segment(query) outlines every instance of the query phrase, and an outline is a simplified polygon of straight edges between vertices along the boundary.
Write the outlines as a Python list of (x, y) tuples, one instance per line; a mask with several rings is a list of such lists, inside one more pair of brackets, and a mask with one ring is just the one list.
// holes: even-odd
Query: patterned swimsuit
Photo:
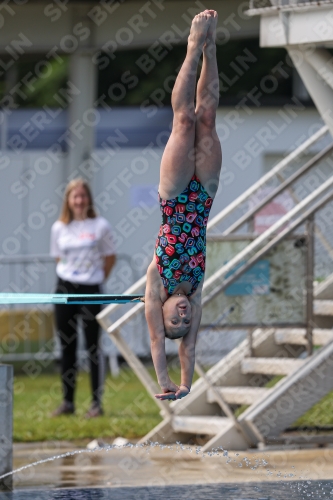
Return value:
[(164, 287), (169, 295), (173, 294), (177, 285), (183, 281), (188, 281), (193, 285), (189, 295), (194, 293), (204, 276), (206, 251), (206, 227), (213, 200), (208, 194), (198, 178), (194, 175), (186, 189), (175, 198), (168, 200), (163, 200), (159, 197), (162, 220), (155, 247), (155, 256), (157, 265)]

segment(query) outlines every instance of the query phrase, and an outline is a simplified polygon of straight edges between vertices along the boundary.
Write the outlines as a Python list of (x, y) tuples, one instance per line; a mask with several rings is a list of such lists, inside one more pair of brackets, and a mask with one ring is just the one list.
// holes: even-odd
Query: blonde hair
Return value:
[(68, 225), (73, 219), (73, 215), (71, 210), (69, 207), (68, 200), (69, 196), (73, 189), (77, 188), (77, 187), (81, 186), (85, 189), (89, 199), (89, 204), (86, 215), (87, 218), (95, 218), (97, 215), (95, 209), (93, 205), (93, 201), (91, 191), (89, 185), (85, 179), (81, 178), (75, 178), (68, 183), (66, 187), (61, 213), (58, 220)]

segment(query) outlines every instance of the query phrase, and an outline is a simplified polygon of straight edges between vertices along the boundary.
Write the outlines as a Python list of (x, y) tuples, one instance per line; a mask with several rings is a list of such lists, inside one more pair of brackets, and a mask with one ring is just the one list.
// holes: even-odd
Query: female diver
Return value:
[[(162, 219), (153, 259), (147, 270), (147, 283), (145, 295), (145, 312), (150, 336), (152, 357), (158, 380), (162, 392), (154, 396), (160, 399), (180, 399), (190, 393), (195, 361), (195, 345), (201, 318), (201, 297), (205, 267), (206, 243), (206, 227), (213, 199), (217, 191), (222, 158), (220, 143), (217, 136), (215, 126), (216, 110), (219, 99), (219, 80), (217, 67), (215, 38), (216, 34), (217, 14), (214, 10), (207, 10), (194, 17), (190, 30), (186, 57), (178, 75), (172, 93), (173, 123), (172, 132), (165, 149), (161, 162), (159, 192), (159, 197)], [(172, 382), (168, 374), (165, 347), (165, 336), (172, 339), (181, 338), (179, 353), (181, 372), (181, 382), (179, 386)], [(199, 80), (196, 87), (197, 68), (202, 53), (203, 61)]]

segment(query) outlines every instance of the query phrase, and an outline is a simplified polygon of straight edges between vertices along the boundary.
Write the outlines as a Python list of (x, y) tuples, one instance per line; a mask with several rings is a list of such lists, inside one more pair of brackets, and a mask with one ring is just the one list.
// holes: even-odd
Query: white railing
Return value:
[[(302, 224), (307, 223), (307, 233), (308, 249), (305, 282), (312, 284), (306, 286), (306, 307), (307, 345), (308, 353), (312, 355), (313, 301), (314, 240), (314, 214), (333, 200), (333, 173), (330, 177), (272, 226), (259, 236), (243, 250), (224, 265), (205, 281), (203, 288), (203, 307), (232, 282), (237, 279), (250, 267)], [(109, 326), (107, 330), (117, 347), (159, 407), (165, 417), (170, 418), (171, 407), (167, 407), (164, 403), (154, 398), (157, 389), (156, 384), (145, 367), (124, 340), (120, 332), (121, 328), (142, 310), (144, 304), (137, 304), (117, 321)], [(238, 265), (242, 266), (227, 279), (227, 274)], [(204, 373), (197, 362), (195, 368), (200, 377)]]
[(249, 5), (249, 9), (246, 13), (250, 16), (264, 14), (271, 11), (287, 11), (311, 9), (333, 4), (333, 0), (250, 0)]
[[(30, 255), (26, 256), (0, 256), (0, 262), (2, 278), (2, 286), (7, 288), (9, 284), (15, 284), (18, 288), (9, 291), (23, 292), (48, 293), (53, 289), (55, 281), (55, 267), (54, 260), (47, 255)], [(236, 211), (240, 205), (246, 203), (253, 195), (259, 191), (270, 181), (275, 178), (281, 182), (282, 173), (291, 163), (319, 141), (327, 134), (328, 128), (324, 126), (295, 150), (280, 162), (264, 176), (211, 220), (208, 226), (208, 232), (212, 237), (217, 231), (218, 225)], [(132, 317), (143, 308), (143, 304), (138, 304), (117, 319), (113, 315), (120, 305), (111, 305), (106, 308), (97, 316), (104, 329), (110, 333), (120, 329)], [(41, 349), (49, 336), (44, 336), (46, 326), (40, 326), (41, 350), (37, 353), (32, 351), (29, 340), (25, 341), (23, 352), (19, 353), (7, 353), (7, 361), (31, 359), (57, 357), (55, 346), (52, 352)], [(145, 275), (122, 293), (130, 293), (143, 292), (146, 281)], [(232, 224), (222, 234), (228, 234)], [(23, 289), (24, 285), (29, 285), (29, 289)], [(206, 283), (211, 284), (211, 278)], [(325, 250), (332, 251), (329, 247)], [(5, 354), (2, 359), (5, 360)]]
[[(208, 223), (207, 230), (208, 234), (216, 229), (215, 227), (234, 212), (242, 204), (248, 200), (256, 193), (267, 183), (272, 179), (279, 176), (293, 161), (297, 159), (311, 147), (324, 137), (329, 131), (328, 127), (325, 125), (308, 139), (283, 159), (278, 164), (243, 193), (218, 214)], [(111, 316), (120, 306), (115, 304), (107, 307), (101, 311), (97, 318), (105, 330), (109, 329), (113, 323)], [(146, 281), (146, 276), (144, 276), (123, 293), (128, 294), (143, 291)], [(143, 307), (143, 303), (134, 307), (137, 312)], [(122, 317), (116, 322), (118, 329), (122, 324)], [(123, 319), (127, 322), (128, 312)]]
[[(252, 257), (255, 252), (259, 251), (260, 247), (266, 244), (273, 235), (274, 235), (286, 225), (295, 219), (301, 217), (306, 210), (310, 209), (311, 205), (330, 190), (330, 196), (333, 197), (333, 173), (330, 178), (303, 200), (296, 205), (293, 209), (280, 219), (272, 226), (259, 236), (242, 251), (224, 265), (205, 281), (203, 287), (203, 300), (205, 304), (208, 302), (204, 293), (216, 283), (219, 285), (229, 272), (233, 270), (238, 265)], [(144, 304), (140, 303), (133, 307), (124, 315), (115, 322), (110, 324), (107, 330), (109, 334), (113, 334), (128, 322), (143, 308)], [(209, 301), (213, 298), (215, 290), (211, 295), (209, 292)], [(276, 241), (280, 241), (279, 237)], [(242, 272), (242, 268), (238, 271)]]
[[(272, 191), (272, 199), (280, 189), (289, 190), (293, 197), (295, 204), (294, 208), (263, 233), (259, 235), (242, 251), (205, 281), (203, 291), (203, 302), (204, 306), (213, 299), (226, 281), (226, 276), (237, 264), (242, 266), (238, 271), (243, 273), (244, 261), (249, 262), (256, 258), (257, 253), (264, 250), (270, 243), (272, 236), (274, 244), (278, 241), (286, 225), (295, 223), (302, 219), (306, 211), (311, 211), (318, 200), (324, 197), (326, 204), (327, 192), (330, 200), (333, 196), (333, 174), (316, 189), (314, 187), (306, 198), (299, 200), (291, 187), (295, 179), (308, 172), (332, 152), (332, 144), (321, 148), (320, 152), (313, 155), (313, 159), (300, 166), (296, 166), (296, 172), (285, 179), (281, 174), (290, 164), (318, 141), (329, 131), (326, 125), (280, 162), (268, 173), (214, 218), (208, 226), (208, 232), (214, 239), (214, 233), (218, 234), (217, 225), (226, 218), (265, 186), (272, 179), (276, 177), (281, 186)], [(144, 304), (140, 303), (133, 307), (115, 321), (110, 315), (119, 307), (115, 305), (109, 306), (100, 313), (97, 318), (103, 327), (108, 332), (116, 346), (152, 396), (156, 390), (156, 384), (144, 366), (124, 339), (122, 335), (122, 329), (144, 310)], [(129, 289), (127, 293), (142, 291), (146, 280), (145, 276)], [(319, 238), (325, 249), (329, 251), (332, 259), (333, 257), (332, 245), (326, 241), (325, 236), (319, 233)], [(232, 227), (240, 228), (240, 224), (232, 223), (222, 234), (229, 234)], [(162, 413), (167, 415), (170, 410), (161, 404), (157, 403)], [(249, 211), (247, 216), (242, 215), (240, 220), (243, 225), (251, 215)], [(266, 197), (265, 203), (269, 201), (271, 197)]]

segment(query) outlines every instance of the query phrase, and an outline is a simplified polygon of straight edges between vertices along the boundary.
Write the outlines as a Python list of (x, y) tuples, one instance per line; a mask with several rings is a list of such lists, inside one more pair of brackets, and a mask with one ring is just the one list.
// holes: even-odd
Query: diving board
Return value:
[(91, 294), (52, 294), (6, 293), (0, 293), (0, 305), (15, 304), (79, 304), (83, 305), (86, 304), (110, 304), (112, 303), (123, 304), (131, 302), (139, 302), (143, 300), (143, 295), (129, 295)]

